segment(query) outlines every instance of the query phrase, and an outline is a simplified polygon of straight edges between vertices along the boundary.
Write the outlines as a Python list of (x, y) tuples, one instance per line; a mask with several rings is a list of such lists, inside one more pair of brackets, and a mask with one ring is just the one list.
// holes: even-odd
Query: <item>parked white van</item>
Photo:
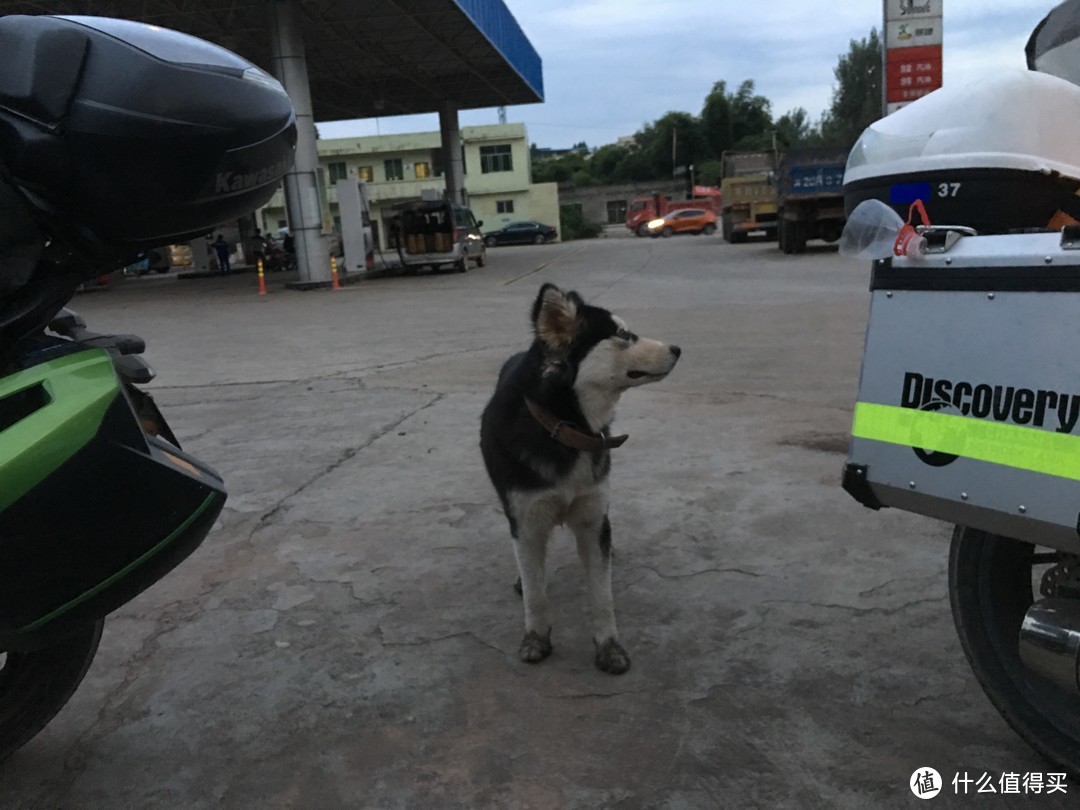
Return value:
[(398, 212), (391, 224), (391, 240), (395, 240), (400, 261), (406, 266), (428, 266), (434, 269), (444, 266), (451, 266), (460, 272), (466, 272), (468, 260), (481, 267), (486, 263), (486, 250), (480, 229), (483, 223), (477, 221), (469, 208), (444, 200), (407, 203), (397, 207)]

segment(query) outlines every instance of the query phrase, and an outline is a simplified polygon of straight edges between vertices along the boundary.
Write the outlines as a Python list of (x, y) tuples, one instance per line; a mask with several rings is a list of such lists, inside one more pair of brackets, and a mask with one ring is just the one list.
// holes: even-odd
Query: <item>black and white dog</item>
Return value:
[(618, 640), (611, 589), (611, 530), (608, 518), (608, 478), (611, 450), (621, 445), (628, 437), (609, 435), (617, 400), (626, 389), (662, 379), (673, 369), (681, 353), (680, 347), (638, 337), (618, 318), (602, 308), (587, 305), (576, 292), (564, 292), (550, 282), (542, 286), (530, 312), (536, 337), (528, 351), (512, 356), (502, 368), (493, 397), (482, 414), (480, 442), (485, 465), (508, 518), (520, 575), (520, 587), (524, 602), (526, 633), (518, 652), (523, 662), (538, 663), (551, 654), (551, 621), (546, 589), (546, 549), (553, 528), (563, 523), (573, 531), (586, 574), (592, 617), (596, 667), (617, 675), (629, 670), (630, 658)]

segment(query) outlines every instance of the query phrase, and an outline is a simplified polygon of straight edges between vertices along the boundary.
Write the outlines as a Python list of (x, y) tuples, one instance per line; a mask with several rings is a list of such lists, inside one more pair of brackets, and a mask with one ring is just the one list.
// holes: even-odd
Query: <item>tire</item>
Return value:
[(837, 220), (830, 220), (819, 223), (819, 236), (825, 242), (830, 243), (838, 241), (842, 233), (843, 227), (843, 221)]
[(542, 234), (538, 234), (534, 237), (533, 242), (534, 244), (539, 245), (543, 244), (546, 240)]
[(645, 237), (650, 235), (649, 228), (648, 230), (647, 224), (643, 223), (638, 225), (635, 231), (636, 236), (641, 237)]
[(958, 526), (953, 533), (949, 565), (949, 591), (954, 620), (961, 644), (976, 677), (991, 702), (1018, 734), (1042, 756), (1075, 776), (1080, 774), (1080, 694), (1068, 692), (1029, 670), (1023, 664), (1018, 653), (1018, 632), (1026, 612), (1034, 600), (1032, 565), (1045, 561), (1035, 558), (1035, 547), (1028, 543)]
[(464, 257), (453, 264), (453, 268), (460, 273), (465, 273), (467, 270), (467, 263)]
[(800, 251), (797, 250), (798, 240), (797, 235), (798, 227), (796, 222), (792, 220), (783, 219), (779, 221), (778, 230), (778, 242), (780, 250), (788, 256)]
[(49, 647), (31, 652), (10, 652), (4, 655), (0, 671), (0, 762), (39, 733), (67, 703), (85, 676), (98, 648), (104, 622), (100, 619), (83, 627), (76, 633)]
[(497, 241), (495, 237), (489, 237), (484, 240), (485, 245), (489, 247), (493, 247), (497, 245)]
[(780, 219), (778, 225), (777, 233), (778, 239), (778, 247), (783, 254), (790, 255), (793, 251), (791, 246), (792, 240), (792, 233), (791, 235), (792, 226), (788, 220)]
[(717, 229), (715, 224), (709, 223), (703, 227), (701, 232), (705, 235), (711, 235), (715, 233)]
[(673, 234), (673, 230), (671, 226), (665, 226), (662, 231), (660, 235), (664, 238), (670, 238)]
[(793, 243), (793, 253), (800, 254), (804, 254), (806, 251), (808, 239), (809, 223), (802, 221), (797, 221), (794, 228)]
[(745, 231), (732, 231), (730, 242), (734, 244), (746, 243), (749, 234)]
[(729, 243), (733, 243), (733, 223), (730, 214), (723, 214), (721, 220), (721, 226), (722, 236), (725, 241)]
[(475, 262), (477, 268), (484, 267), (486, 263), (486, 251), (482, 250), (478, 256), (476, 257)]

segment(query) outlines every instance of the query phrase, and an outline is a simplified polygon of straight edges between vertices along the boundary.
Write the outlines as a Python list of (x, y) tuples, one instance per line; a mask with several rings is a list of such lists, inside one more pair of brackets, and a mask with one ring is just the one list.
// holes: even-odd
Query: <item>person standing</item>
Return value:
[(224, 239), (222, 234), (218, 234), (216, 240), (211, 244), (217, 256), (221, 276), (229, 274), (231, 270), (230, 263), (230, 246)]
[(256, 264), (262, 259), (265, 264), (266, 252), (266, 241), (262, 234), (260, 229), (256, 228), (254, 234), (251, 238), (250, 243), (251, 247), (252, 261)]

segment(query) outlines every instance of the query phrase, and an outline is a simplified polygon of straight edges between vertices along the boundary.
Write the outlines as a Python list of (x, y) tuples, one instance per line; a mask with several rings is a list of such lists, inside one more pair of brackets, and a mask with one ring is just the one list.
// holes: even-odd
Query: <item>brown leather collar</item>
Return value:
[(628, 435), (609, 436), (604, 433), (598, 435), (580, 430), (572, 423), (561, 420), (526, 397), (525, 402), (531, 414), (553, 439), (566, 446), (575, 449), (585, 451), (593, 451), (619, 447), (628, 439)]

